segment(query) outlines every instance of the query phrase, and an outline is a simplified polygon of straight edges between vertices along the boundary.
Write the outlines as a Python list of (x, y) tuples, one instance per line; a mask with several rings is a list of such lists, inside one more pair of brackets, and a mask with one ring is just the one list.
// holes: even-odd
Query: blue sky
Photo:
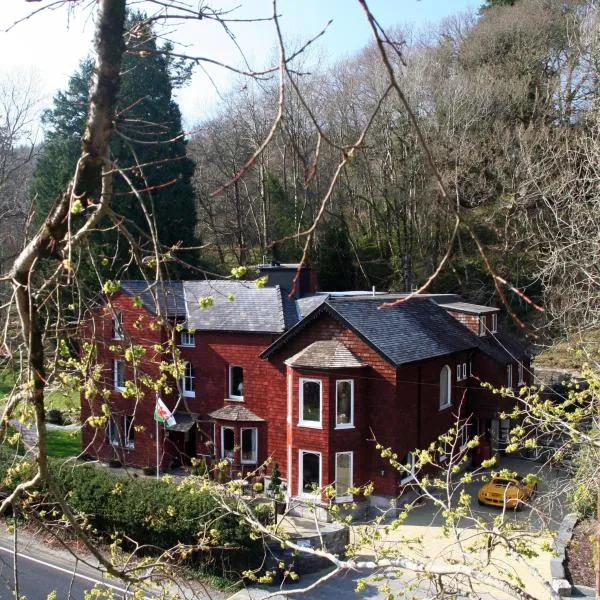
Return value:
[[(93, 27), (89, 11), (79, 12), (64, 9), (44, 12), (24, 22), (7, 33), (5, 29), (14, 22), (50, 0), (32, 4), (21, 0), (4, 0), (0, 18), (0, 54), (3, 58), (1, 71), (35, 73), (43, 104), (47, 106), (52, 95), (65, 86), (69, 76), (89, 50)], [(356, 52), (370, 41), (370, 32), (361, 8), (356, 0), (279, 0), (278, 5), (284, 36), (293, 43), (298, 43), (318, 33), (331, 18), (333, 23), (312, 53), (321, 61), (330, 62)], [(369, 7), (384, 28), (408, 22), (418, 28), (438, 23), (446, 16), (469, 9), (477, 9), (481, 0), (370, 0)], [(241, 60), (239, 53), (221, 29), (205, 20), (182, 28), (175, 37), (183, 44), (179, 49), (199, 55), (207, 56), (238, 66)], [(258, 69), (268, 65), (275, 51), (274, 25), (254, 23), (231, 25), (238, 43), (253, 66)], [(219, 98), (210, 82), (201, 71), (196, 71), (191, 85), (176, 93), (188, 128), (218, 107)], [(237, 17), (270, 16), (272, 0), (214, 0), (208, 4), (225, 8), (239, 7)], [(208, 72), (222, 93), (232, 85), (232, 75), (212, 66)]]

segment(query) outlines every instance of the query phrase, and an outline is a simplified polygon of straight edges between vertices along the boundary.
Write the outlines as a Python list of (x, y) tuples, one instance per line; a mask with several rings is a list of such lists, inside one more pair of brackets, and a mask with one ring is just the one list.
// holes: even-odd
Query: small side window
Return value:
[(479, 315), (479, 336), (485, 336), (486, 332), (486, 319), (485, 315), (481, 315), (480, 317)]
[(112, 339), (119, 340), (123, 340), (123, 322), (124, 324), (123, 314), (120, 312), (116, 312), (112, 318), (112, 331), (111, 333)]
[(114, 390), (121, 391), (125, 389), (125, 362), (119, 359), (113, 360), (113, 370), (114, 386)]
[(493, 313), (491, 316), (491, 331), (492, 333), (496, 333), (497, 331), (497, 325), (498, 315), (497, 313)]
[(195, 334), (192, 332), (187, 331), (183, 331), (182, 330), (180, 339), (181, 341), (181, 346), (184, 347), (195, 347)]

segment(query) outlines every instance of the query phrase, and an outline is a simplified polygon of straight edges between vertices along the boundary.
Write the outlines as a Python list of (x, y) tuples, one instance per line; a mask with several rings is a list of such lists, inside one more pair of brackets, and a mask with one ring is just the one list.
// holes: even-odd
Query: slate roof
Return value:
[[(210, 280), (212, 281), (184, 281), (183, 286), (187, 311), (187, 327), (194, 330), (216, 331), (282, 333), (286, 327), (284, 305), (289, 309), (283, 299), (279, 286), (273, 287), (257, 288), (253, 281)], [(199, 305), (199, 299), (211, 295), (214, 299), (214, 305), (202, 310)], [(233, 301), (228, 298), (229, 294), (233, 294)], [(297, 319), (293, 320), (292, 316), (287, 317), (295, 323)]]
[(302, 319), (312, 312), (328, 299), (329, 295), (327, 294), (317, 294), (314, 295), (303, 297), (297, 300), (298, 310)]
[(486, 354), (502, 364), (507, 364), (512, 363), (516, 360), (522, 361), (530, 356), (527, 347), (519, 340), (512, 335), (506, 332), (500, 331), (496, 333), (480, 337), (478, 337), (478, 346), (482, 352)]
[(245, 407), (236, 405), (227, 405), (208, 414), (208, 416), (215, 420), (228, 421), (257, 422), (262, 422), (265, 420), (260, 417)]
[(147, 282), (143, 280), (126, 280), (120, 282), (122, 291), (131, 296), (139, 296), (145, 309), (154, 314), (157, 314), (157, 299), (161, 309), (161, 313), (166, 316), (175, 317), (185, 317), (186, 311), (183, 290), (183, 282), (179, 281), (164, 281)]
[(355, 356), (340, 342), (333, 340), (327, 340), (325, 341), (316, 341), (292, 357), (285, 361), (287, 365), (294, 367), (329, 369), (352, 368), (359, 368), (367, 366)]
[(261, 358), (268, 358), (289, 339), (311, 322), (325, 312), (345, 323), (393, 365), (397, 366), (436, 357), (478, 348), (478, 337), (452, 317), (432, 300), (426, 297), (414, 298), (396, 306), (388, 308), (380, 308), (383, 300), (396, 299), (398, 295), (384, 296), (328, 297), (326, 301), (306, 318), (282, 336), (261, 354)]

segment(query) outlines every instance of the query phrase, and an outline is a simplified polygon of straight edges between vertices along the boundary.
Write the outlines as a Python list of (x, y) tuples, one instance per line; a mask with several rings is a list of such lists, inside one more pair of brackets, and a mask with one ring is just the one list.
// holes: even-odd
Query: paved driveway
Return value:
[[(550, 579), (549, 563), (551, 555), (540, 548), (544, 543), (551, 542), (551, 538), (544, 530), (556, 530), (563, 517), (563, 505), (565, 501), (565, 475), (542, 468), (537, 463), (523, 460), (504, 458), (501, 466), (522, 474), (535, 473), (540, 475), (539, 490), (531, 509), (526, 508), (521, 511), (506, 511), (503, 516), (516, 527), (542, 533), (527, 540), (528, 548), (539, 551), (539, 555), (525, 558), (502, 551), (497, 552), (497, 564), (523, 585), (531, 593), (539, 598), (548, 598), (550, 594), (543, 582)], [(441, 526), (444, 520), (440, 510), (430, 501), (411, 512), (403, 525), (395, 530), (390, 530), (370, 548), (364, 546), (361, 555), (365, 560), (375, 555), (375, 548), (404, 546), (403, 552), (423, 561), (447, 559), (458, 551), (454, 540), (445, 536)], [(328, 600), (352, 596), (363, 598), (384, 599), (387, 595), (379, 591), (377, 583), (369, 583), (359, 595), (354, 592), (358, 580), (371, 573), (348, 573), (320, 584), (300, 597), (312, 600)], [(502, 514), (502, 509), (478, 505), (477, 491), (482, 483), (475, 482), (464, 487), (472, 499), (471, 510), (473, 516), (489, 523)], [(427, 583), (422, 583), (416, 591), (410, 587), (416, 583), (413, 576), (407, 575), (398, 580), (386, 581), (399, 598), (427, 597)], [(236, 600), (263, 598), (268, 595), (277, 593), (277, 588), (269, 586), (261, 589), (256, 588), (240, 592), (235, 596)], [(318, 582), (327, 572), (304, 576), (298, 584), (286, 585), (286, 590), (301, 589)], [(461, 523), (461, 536), (468, 540), (466, 547), (473, 541), (471, 533), (472, 520), (464, 519)], [(500, 593), (481, 588), (478, 595), (482, 598), (502, 598)], [(486, 569), (489, 574), (498, 574), (498, 568), (491, 565)], [(483, 559), (482, 553), (473, 552), (473, 561)], [(418, 544), (410, 542), (419, 538)], [(360, 530), (360, 524), (354, 528)]]

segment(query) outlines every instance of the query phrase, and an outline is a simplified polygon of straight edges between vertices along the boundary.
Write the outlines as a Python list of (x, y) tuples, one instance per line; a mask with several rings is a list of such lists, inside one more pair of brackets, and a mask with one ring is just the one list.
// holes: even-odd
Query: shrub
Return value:
[(49, 409), (46, 414), (46, 421), (51, 424), (59, 425), (63, 425), (63, 415), (61, 410), (57, 409)]
[[(193, 545), (201, 541), (204, 530), (213, 530), (215, 543), (222, 549), (197, 554), (191, 558), (198, 567), (211, 573), (236, 578), (241, 571), (259, 566), (263, 556), (262, 543), (251, 539), (249, 527), (235, 516), (222, 509), (209, 491), (191, 483), (180, 484), (164, 479), (128, 478), (92, 464), (54, 459), (50, 463), (50, 473), (58, 489), (68, 501), (75, 512), (87, 515), (90, 523), (99, 533), (107, 538), (114, 533), (125, 535), (140, 544), (165, 549), (172, 548), (178, 544)], [(4, 482), (8, 469), (16, 462), (25, 462), (8, 448), (0, 446), (0, 473), (5, 489), (12, 489), (18, 481), (15, 477), (8, 484)], [(263, 523), (269, 523), (271, 518), (269, 506), (255, 506), (255, 512)], [(31, 469), (25, 469), (19, 480), (31, 475)]]

